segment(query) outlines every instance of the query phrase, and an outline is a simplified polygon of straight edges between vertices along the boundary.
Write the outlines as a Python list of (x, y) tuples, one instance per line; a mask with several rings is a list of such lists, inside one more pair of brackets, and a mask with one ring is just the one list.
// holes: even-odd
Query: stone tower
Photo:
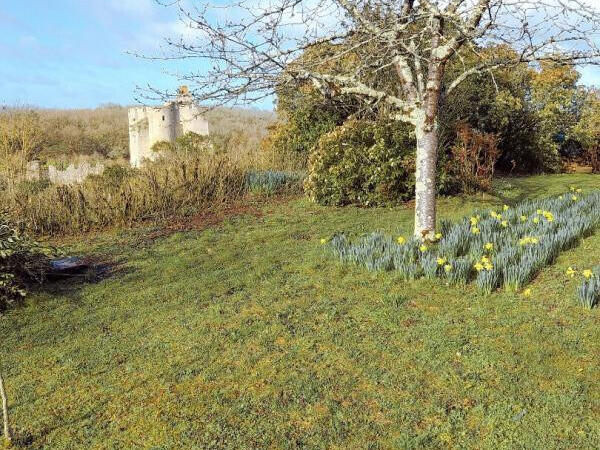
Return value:
[(202, 115), (199, 107), (195, 105), (187, 87), (183, 86), (179, 88), (176, 100), (167, 103), (161, 107), (152, 107), (146, 106), (130, 108), (128, 112), (129, 126), (129, 135), (130, 165), (139, 168), (145, 159), (153, 160), (159, 155), (152, 150), (152, 146), (157, 142), (162, 141), (174, 142), (180, 136), (188, 132), (192, 132), (202, 135), (209, 135), (208, 123)]

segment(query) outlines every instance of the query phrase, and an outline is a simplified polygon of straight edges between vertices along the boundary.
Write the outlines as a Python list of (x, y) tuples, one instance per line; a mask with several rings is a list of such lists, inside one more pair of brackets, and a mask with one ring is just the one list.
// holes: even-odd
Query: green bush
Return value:
[(22, 299), (26, 294), (28, 286), (34, 283), (42, 283), (50, 266), (50, 257), (53, 253), (52, 249), (42, 246), (19, 231), (17, 226), (0, 217), (0, 311), (7, 309), (10, 305)]
[[(309, 159), (309, 171), (305, 183), (305, 190), (310, 198), (320, 204), (337, 205), (353, 204), (367, 206), (391, 204), (412, 199), (414, 195), (415, 181), (415, 157), (416, 141), (409, 125), (390, 121), (350, 120), (321, 137)], [(441, 192), (448, 193), (452, 188), (452, 180), (445, 169), (445, 159), (441, 157), (438, 185)]]

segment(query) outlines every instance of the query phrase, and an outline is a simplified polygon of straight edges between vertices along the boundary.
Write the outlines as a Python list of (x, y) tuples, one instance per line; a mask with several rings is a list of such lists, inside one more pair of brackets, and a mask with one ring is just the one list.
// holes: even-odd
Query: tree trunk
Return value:
[(436, 177), (438, 134), (437, 124), (435, 122), (430, 125), (417, 125), (416, 130), (417, 143), (416, 162), (415, 212), (415, 221), (414, 232), (415, 236), (421, 239), (433, 239), (435, 234), (436, 218)]
[(0, 395), (2, 403), (3, 423), (3, 430), (4, 440), (8, 442), (12, 441), (9, 424), (8, 407), (8, 403), (2, 375), (0, 373)]

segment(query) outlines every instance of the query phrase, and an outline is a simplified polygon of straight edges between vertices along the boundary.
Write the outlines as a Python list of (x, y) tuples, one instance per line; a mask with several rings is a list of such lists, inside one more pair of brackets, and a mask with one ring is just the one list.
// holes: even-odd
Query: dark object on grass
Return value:
[(88, 258), (77, 256), (68, 257), (57, 259), (51, 261), (51, 269), (48, 275), (48, 279), (59, 280), (69, 278), (80, 278), (87, 282), (97, 282), (107, 277), (111, 271), (111, 264), (94, 261)]
[(90, 269), (90, 265), (84, 258), (75, 256), (70, 257), (62, 258), (51, 261), (51, 269), (50, 276), (67, 276), (84, 274)]

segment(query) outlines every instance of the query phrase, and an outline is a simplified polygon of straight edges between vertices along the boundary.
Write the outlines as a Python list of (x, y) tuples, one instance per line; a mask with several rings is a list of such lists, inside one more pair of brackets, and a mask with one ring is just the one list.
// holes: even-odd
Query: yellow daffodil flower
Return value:
[(437, 260), (437, 264), (440, 266), (444, 265), (446, 263), (446, 259), (442, 257), (438, 257)]
[(321, 237), (320, 242), (322, 245), (326, 243), (327, 241), (327, 239), (323, 238), (322, 239)]
[(527, 220), (527, 216), (523, 215), (522, 216), (521, 214), (520, 219), (522, 222), (526, 222)]
[(582, 275), (587, 279), (591, 278), (593, 274), (592, 270), (588, 269), (582, 271)]
[(539, 218), (535, 217), (532, 221), (533, 223), (538, 224), (539, 222)]
[(580, 188), (576, 189), (577, 194), (578, 193), (581, 193), (583, 191), (581, 190), (583, 189)]
[(470, 220), (471, 225), (475, 226), (476, 224), (477, 226), (478, 221), (477, 217), (471, 217)]
[(447, 273), (451, 271), (452, 269), (452, 265), (448, 264), (444, 265), (444, 271)]
[(507, 211), (509, 210), (509, 206), (505, 204), (504, 206), (503, 204), (503, 211)]
[(477, 262), (478, 263), (475, 263), (473, 267), (474, 267), (475, 270), (479, 272), (479, 271), (483, 270), (483, 265), (481, 263)]
[(566, 271), (566, 275), (572, 278), (575, 276), (576, 272), (572, 267), (568, 267)]
[(508, 222), (505, 220), (504, 219), (501, 223), (501, 226), (505, 228), (508, 227)]
[(422, 244), (419, 248), (420, 251), (423, 252), (427, 251), (428, 249), (428, 247), (426, 245)]
[(435, 239), (438, 240), (442, 239), (443, 235), (440, 233), (436, 233), (435, 235)]
[(403, 236), (399, 236), (398, 238), (397, 236), (397, 242), (400, 246), (401, 245), (405, 244), (406, 240)]
[(577, 201), (578, 197), (574, 195), (572, 195), (571, 200), (573, 201)]
[(471, 229), (471, 233), (474, 234), (479, 234), (480, 232), (479, 228), (475, 227), (472, 227)]
[(530, 297), (532, 293), (532, 292), (530, 288), (528, 288), (524, 290), (522, 294), (523, 294), (524, 297)]
[(488, 242), (484, 244), (484, 249), (488, 251), (494, 250), (493, 249), (493, 243), (489, 242)]

